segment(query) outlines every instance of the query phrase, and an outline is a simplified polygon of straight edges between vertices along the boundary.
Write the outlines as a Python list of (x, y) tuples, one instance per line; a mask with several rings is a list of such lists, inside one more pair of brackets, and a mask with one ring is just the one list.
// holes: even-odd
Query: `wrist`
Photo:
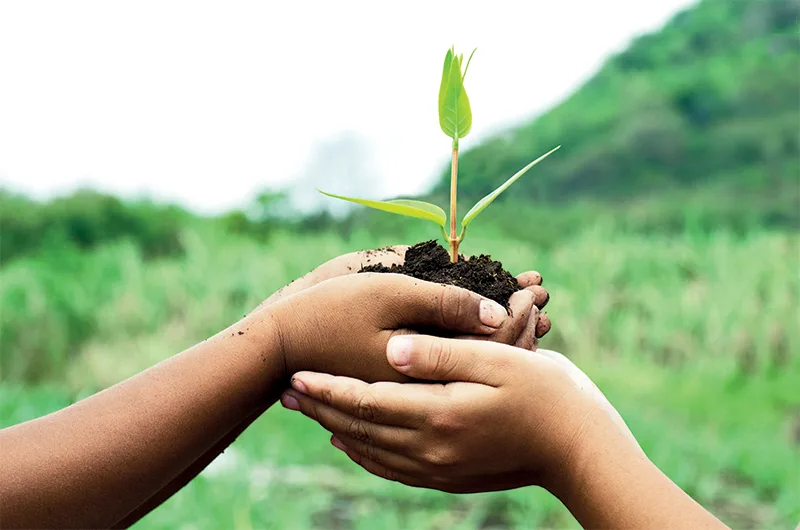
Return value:
[(257, 359), (259, 368), (270, 389), (278, 384), (282, 387), (286, 385), (289, 376), (287, 358), (288, 354), (286, 344), (284, 326), (280, 317), (280, 312), (276, 310), (274, 303), (260, 308), (244, 318), (234, 327), (232, 338), (244, 340), (251, 355)]
[(560, 461), (556, 472), (549, 476), (549, 481), (542, 485), (561, 501), (566, 507), (572, 511), (575, 503), (581, 503), (582, 491), (607, 474), (603, 468), (611, 463), (629, 461), (633, 458), (637, 460), (647, 460), (646, 456), (631, 438), (623, 433), (605, 411), (600, 406), (595, 408), (583, 418), (575, 435)]

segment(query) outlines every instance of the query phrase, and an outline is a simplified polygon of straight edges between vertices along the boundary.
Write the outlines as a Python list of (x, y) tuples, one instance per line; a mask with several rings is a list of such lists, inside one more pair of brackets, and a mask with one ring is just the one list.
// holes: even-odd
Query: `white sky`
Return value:
[(363, 164), (374, 177), (373, 196), (421, 192), (447, 163), (450, 142), (438, 128), (436, 100), (444, 52), (452, 44), (465, 53), (478, 46), (466, 83), (473, 110), (473, 132), (461, 144), (466, 150), (483, 135), (542, 111), (566, 96), (596, 70), (610, 53), (623, 49), (633, 36), (656, 29), (693, 0), (562, 0), (423, 2), (216, 2), (141, 1), (133, 2), (3, 1), (0, 5), (0, 185), (44, 197), (87, 184), (120, 194), (153, 196), (211, 213), (246, 203), (258, 189), (284, 186), (311, 170), (323, 183), (327, 177), (309, 160), (319, 145), (350, 134), (362, 139), (370, 159)]

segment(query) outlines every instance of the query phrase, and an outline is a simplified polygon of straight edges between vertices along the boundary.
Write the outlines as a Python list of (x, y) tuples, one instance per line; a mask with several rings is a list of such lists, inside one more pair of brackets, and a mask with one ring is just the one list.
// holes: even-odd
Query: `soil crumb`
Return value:
[(363, 266), (360, 272), (395, 273), (404, 274), (421, 280), (445, 284), (450, 284), (470, 290), (495, 301), (508, 308), (508, 302), (511, 295), (520, 289), (518, 282), (510, 273), (503, 269), (502, 263), (493, 260), (487, 255), (473, 256), (467, 259), (460, 255), (458, 263), (451, 263), (448, 251), (435, 241), (431, 240), (413, 246), (406, 252), (404, 264), (388, 267), (378, 264)]

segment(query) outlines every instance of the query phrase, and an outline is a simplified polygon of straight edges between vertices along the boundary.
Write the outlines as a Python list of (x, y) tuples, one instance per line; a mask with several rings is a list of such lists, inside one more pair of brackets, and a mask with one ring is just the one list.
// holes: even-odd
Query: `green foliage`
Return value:
[[(733, 528), (786, 528), (800, 520), (797, 446), (800, 435), (800, 329), (796, 325), (800, 294), (800, 206), (798, 199), (798, 20), (800, 3), (781, 0), (750, 2), (703, 0), (655, 34), (643, 37), (612, 60), (574, 96), (535, 121), (489, 141), (462, 156), (460, 183), (464, 196), (491, 196), (498, 177), (525, 166), (531, 153), (562, 142), (568, 146), (539, 178), (517, 185), (518, 193), (486, 223), (471, 226), (467, 252), (492, 253), (514, 273), (536, 267), (544, 276), (553, 298), (547, 309), (555, 325), (541, 346), (565, 352), (592, 377), (623, 415), (649, 456), (673, 480)], [(123, 202), (96, 194), (43, 203), (0, 192), (0, 427), (48, 413), (131, 375), (221, 330), (277, 289), (331, 257), (354, 250), (428, 239), (427, 219), (402, 224), (362, 209), (341, 222), (323, 214), (302, 219), (280, 210), (281, 198), (267, 193), (251, 208), (208, 222), (156, 205)], [(214, 467), (137, 525), (143, 528), (207, 527), (302, 528), (577, 528), (577, 524), (556, 499), (537, 489), (458, 497), (371, 478), (330, 447), (324, 430), (299, 416), (274, 408), (245, 432)], [(445, 201), (449, 179), (432, 196)]]
[[(619, 409), (651, 458), (676, 482), (733, 527), (780, 528), (797, 521), (796, 434), (799, 418), (800, 332), (795, 323), (800, 294), (797, 233), (754, 229), (738, 234), (722, 229), (687, 228), (681, 232), (635, 232), (639, 209), (626, 214), (598, 205), (561, 213), (560, 209), (534, 211), (519, 204), (505, 213), (527, 228), (513, 233), (493, 222), (471, 227), (470, 249), (499, 256), (512, 273), (534, 268), (542, 272), (553, 298), (547, 309), (555, 325), (541, 346), (563, 351), (588, 373)], [(186, 233), (185, 255), (146, 262), (131, 242), (114, 243), (87, 252), (23, 258), (0, 270), (0, 353), (0, 427), (55, 410), (90, 392), (117, 382), (215, 333), (243, 315), (271, 293), (330, 257), (357, 249), (378, 247), (401, 240), (389, 232), (375, 237), (362, 226), (347, 241), (331, 233), (303, 234), (275, 230), (268, 246), (220, 232)], [(303, 417), (275, 409), (254, 424), (212, 468), (139, 524), (143, 528), (205, 527), (375, 527), (376, 521), (396, 528), (577, 527), (570, 515), (545, 491), (528, 489), (484, 495), (456, 496), (410, 488), (372, 478), (328, 445), (326, 432)], [(570, 228), (545, 246), (536, 218), (554, 231)], [(427, 227), (420, 221), (401, 241), (424, 239)], [(654, 203), (642, 208), (643, 212), (659, 212)]]
[(137, 245), (145, 257), (152, 258), (182, 253), (180, 233), (189, 215), (175, 206), (161, 206), (145, 201), (125, 203), (115, 197), (86, 189), (45, 203), (35, 201), (0, 189), (0, 264), (4, 264), (15, 258), (40, 251), (46, 248), (71, 247), (81, 250), (91, 249), (103, 243), (129, 238)]
[(423, 201), (401, 199), (385, 201), (376, 201), (343, 196), (330, 193), (320, 190), (316, 190), (325, 195), (369, 207), (378, 210), (431, 221), (444, 228), (446, 220), (446, 214), (440, 207)]
[[(565, 147), (537, 178), (520, 183), (514, 194), (519, 201), (563, 201), (587, 198), (613, 201), (656, 193), (714, 188), (722, 198), (747, 201), (783, 201), (791, 197), (795, 210), (800, 211), (800, 86), (800, 46), (797, 35), (800, 30), (800, 4), (793, 0), (734, 1), (726, 0), (705, 0), (677, 16), (660, 31), (638, 38), (628, 49), (607, 61), (603, 68), (572, 96), (539, 117), (493, 137), (462, 154), (459, 165), (459, 194), (476, 199), (490, 193), (500, 175), (509, 175), (527, 163), (531, 152), (540, 152), (562, 143)], [(450, 172), (444, 170), (433, 194), (443, 197), (449, 192)], [(795, 215), (791, 221), (800, 226)]]
[(528, 170), (548, 156), (560, 148), (560, 146), (558, 146), (531, 162), (511, 177), (504, 183), (479, 201), (467, 212), (462, 221), (462, 225), (465, 229), (469, 223), (501, 194), (512, 184), (528, 171)]
[[(428, 202), (403, 199), (384, 201), (367, 200), (339, 195), (317, 190), (327, 196), (351, 202), (379, 210), (411, 217), (429, 220), (441, 226), (445, 239), (451, 242), (451, 259), (456, 262), (458, 246), (466, 234), (466, 228), (472, 220), (512, 184), (535, 165), (560, 147), (559, 146), (530, 163), (510, 177), (506, 182), (479, 201), (466, 215), (462, 221), (463, 232), (457, 236), (454, 227), (449, 235), (445, 229), (446, 215), (441, 208)], [(455, 173), (458, 154), (458, 140), (468, 135), (472, 125), (472, 114), (468, 98), (464, 86), (463, 81), (475, 50), (471, 54), (462, 72), (463, 55), (455, 55), (454, 47), (446, 52), (438, 98), (439, 120), (443, 132), (453, 139), (453, 169)], [(451, 213), (456, 210), (455, 197), (451, 196)], [(454, 173), (450, 178), (457, 178)]]
[(446, 54), (438, 99), (439, 121), (442, 131), (454, 141), (454, 145), (458, 146), (458, 140), (467, 136), (471, 129), (472, 123), (472, 115), (469, 100), (463, 82), (466, 70), (472, 58), (471, 54), (463, 73), (462, 68), (463, 55), (455, 55), (454, 49), (449, 49)]

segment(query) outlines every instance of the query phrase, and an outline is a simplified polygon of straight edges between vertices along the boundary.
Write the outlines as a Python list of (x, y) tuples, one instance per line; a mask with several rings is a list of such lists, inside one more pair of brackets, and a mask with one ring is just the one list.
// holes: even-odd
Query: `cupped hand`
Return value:
[(285, 407), (300, 411), (333, 433), (332, 443), (370, 473), (410, 485), (460, 493), (508, 489), (528, 485), (538, 485), (550, 488), (570, 469), (569, 462), (591, 447), (592, 433), (599, 428), (617, 431), (624, 442), (639, 446), (618, 413), (586, 375), (561, 354), (545, 350), (534, 352), (483, 341), (461, 341), (418, 335), (392, 338), (388, 348), (388, 360), (399, 373), (417, 379), (442, 382), (437, 384), (379, 382), (372, 385), (355, 379), (308, 372), (297, 373), (292, 380), (292, 388), (281, 397)]
[(277, 331), (287, 376), (301, 370), (314, 370), (356, 377), (366, 380), (408, 380), (389, 366), (385, 353), (388, 340), (395, 335), (407, 334), (416, 329), (433, 329), (442, 334), (487, 336), (497, 332), (508, 318), (507, 310), (495, 302), (468, 290), (449, 285), (427, 282), (399, 274), (379, 273), (366, 273), (332, 278), (273, 303), (264, 309), (260, 316), (267, 315), (271, 322), (271, 328)]
[[(538, 340), (550, 330), (550, 321), (546, 313), (541, 311), (549, 300), (550, 295), (542, 285), (542, 277), (537, 271), (529, 271), (516, 276), (521, 290), (513, 294), (509, 301), (510, 314), (500, 329), (490, 335), (468, 337), (510, 344), (527, 349), (537, 349)], [(333, 258), (302, 277), (281, 289), (262, 302), (256, 310), (257, 311), (283, 299), (312, 287), (326, 280), (358, 273), (366, 265), (380, 264), (387, 266), (403, 263), (408, 246), (398, 245), (375, 250), (358, 251)]]

